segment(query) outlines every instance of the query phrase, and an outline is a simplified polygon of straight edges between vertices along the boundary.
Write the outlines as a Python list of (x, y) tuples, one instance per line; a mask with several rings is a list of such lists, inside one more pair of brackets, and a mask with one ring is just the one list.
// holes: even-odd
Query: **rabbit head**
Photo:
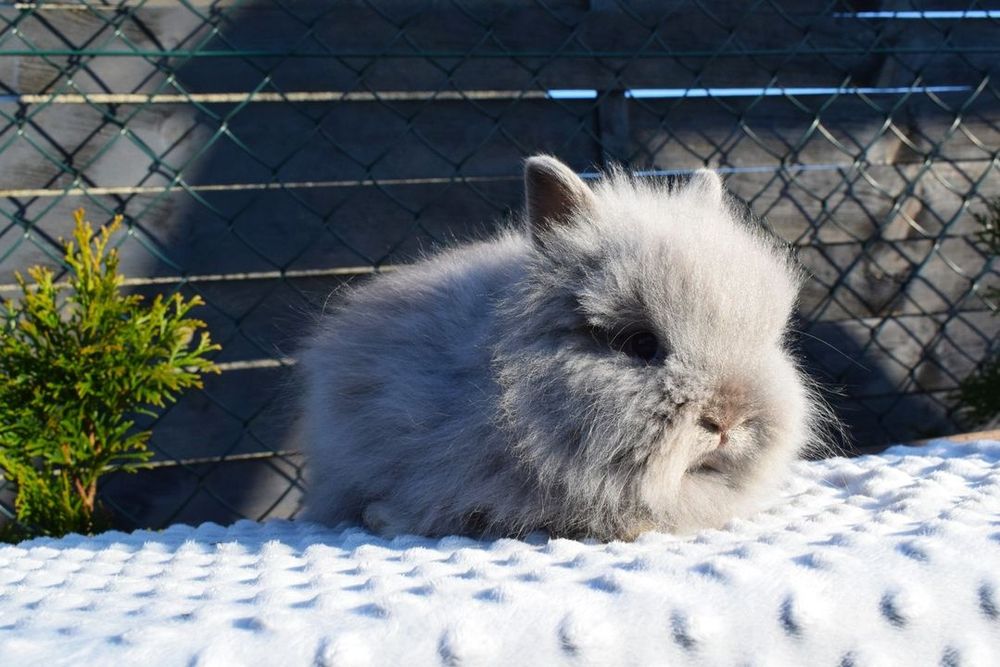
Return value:
[(496, 317), (499, 336), (492, 361), (500, 387), (499, 418), (514, 435), (516, 455), (542, 489), (553, 532), (627, 538), (649, 527), (682, 532), (721, 524), (751, 507), (758, 493), (776, 481), (806, 443), (818, 414), (817, 403), (786, 345), (786, 327), (796, 301), (800, 275), (786, 252), (762, 232), (736, 220), (717, 173), (701, 169), (682, 186), (638, 179), (614, 170), (591, 187), (556, 159), (542, 155), (526, 161), (526, 227), (534, 250), (514, 288), (503, 298)]

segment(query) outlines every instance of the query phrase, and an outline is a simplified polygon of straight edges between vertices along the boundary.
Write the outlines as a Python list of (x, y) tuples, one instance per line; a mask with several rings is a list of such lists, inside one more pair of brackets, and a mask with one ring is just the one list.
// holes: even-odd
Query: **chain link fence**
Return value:
[(521, 205), (521, 159), (535, 152), (553, 153), (584, 174), (620, 161), (652, 177), (682, 175), (707, 164), (723, 173), (731, 190), (776, 234), (792, 245), (811, 276), (801, 300), (798, 343), (860, 448), (958, 430), (954, 389), (998, 347), (996, 308), (985, 292), (997, 283), (997, 264), (975, 242), (975, 213), (1000, 192), (999, 4), (972, 2), (601, 0), (434, 1), (97, 0), (0, 4), (0, 291), (14, 296), (13, 272), (39, 262), (57, 267), (76, 207), (104, 224), (120, 213), (129, 229), (117, 239), (129, 288), (145, 294), (178, 290), (207, 300), (200, 314), (224, 349), (217, 358), (225, 372), (172, 406), (154, 425), (152, 470), (109, 477), (102, 494), (126, 527), (295, 515), (302, 492), (301, 456), (285, 447), (292, 391), (287, 382), (302, 325), (344, 284), (407, 261), (423, 249), (481, 235), (510, 220)]

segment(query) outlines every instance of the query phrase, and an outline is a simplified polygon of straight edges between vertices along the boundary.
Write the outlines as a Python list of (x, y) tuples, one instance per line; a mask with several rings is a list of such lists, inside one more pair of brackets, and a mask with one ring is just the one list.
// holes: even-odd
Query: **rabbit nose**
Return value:
[(719, 437), (719, 447), (725, 446), (728, 442), (728, 433), (729, 427), (723, 421), (712, 416), (703, 416), (699, 419), (699, 425), (708, 432)]

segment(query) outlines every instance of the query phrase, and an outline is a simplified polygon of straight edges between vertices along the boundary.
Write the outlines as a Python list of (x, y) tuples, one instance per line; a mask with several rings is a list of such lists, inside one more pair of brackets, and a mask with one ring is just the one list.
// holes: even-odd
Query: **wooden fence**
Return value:
[(170, 409), (155, 426), (156, 469), (110, 480), (105, 492), (127, 525), (293, 515), (300, 499), (300, 457), (284, 445), (289, 422), (290, 370), (302, 326), (337, 286), (406, 261), (425, 248), (487, 233), (521, 207), (520, 160), (538, 151), (556, 154), (583, 173), (615, 160), (654, 174), (682, 174), (706, 164), (722, 170), (729, 186), (777, 234), (793, 245), (812, 276), (801, 300), (801, 347), (815, 373), (843, 394), (831, 397), (859, 447), (955, 430), (954, 389), (997, 345), (996, 305), (981, 296), (998, 279), (995, 264), (974, 241), (975, 213), (1000, 192), (999, 11), (968, 3), (705, 1), (527, 0), (276, 2), (275, 0), (8, 3), (0, 13), (0, 289), (12, 295), (12, 273), (35, 263), (54, 264), (78, 206), (98, 223), (122, 213), (130, 228), (119, 240), (131, 288), (147, 293), (174, 289), (201, 294), (209, 304), (200, 313), (224, 348), (218, 359), (226, 371)]

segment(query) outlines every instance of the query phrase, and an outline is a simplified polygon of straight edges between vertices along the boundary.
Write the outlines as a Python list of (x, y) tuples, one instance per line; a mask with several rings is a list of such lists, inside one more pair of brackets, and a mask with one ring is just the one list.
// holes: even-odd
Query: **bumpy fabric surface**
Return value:
[(166, 531), (36, 540), (0, 548), (0, 665), (433, 665), (516, 664), (927, 665), (1000, 665), (1000, 441), (959, 445), (939, 442), (920, 449), (894, 448), (882, 455), (798, 464), (794, 478), (769, 510), (720, 530), (684, 537), (649, 533), (634, 543), (597, 544), (560, 540), (381, 539), (356, 528), (328, 529), (309, 523), (280, 522), (172, 527)]

